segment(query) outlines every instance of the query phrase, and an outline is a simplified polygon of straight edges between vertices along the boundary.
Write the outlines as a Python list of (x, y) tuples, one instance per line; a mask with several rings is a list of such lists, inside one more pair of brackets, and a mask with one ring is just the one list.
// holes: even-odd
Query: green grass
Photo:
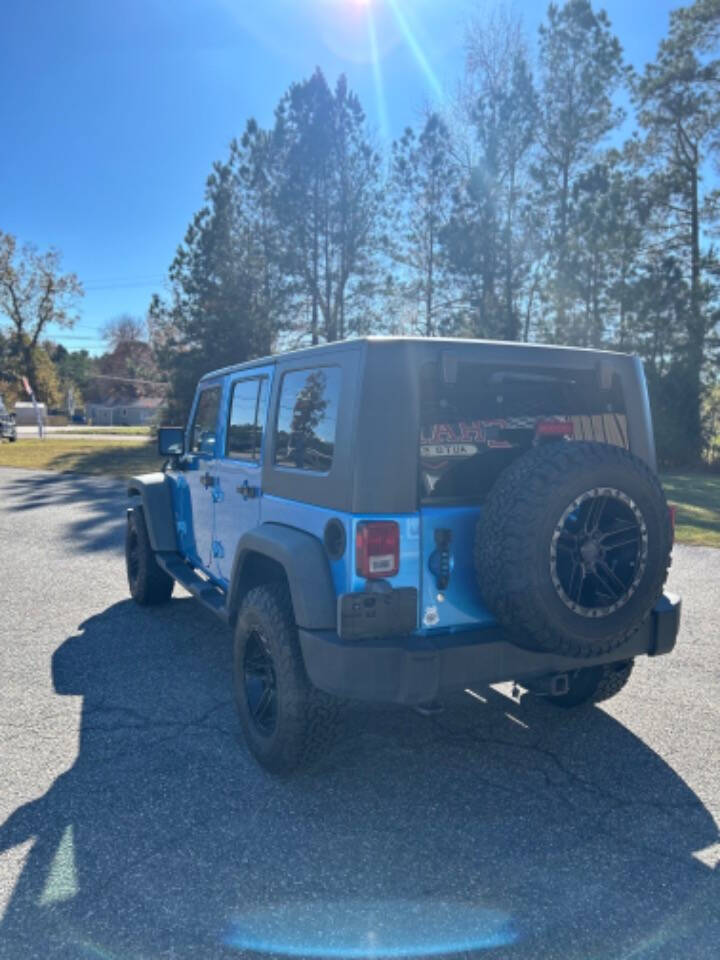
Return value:
[(663, 474), (662, 479), (668, 501), (677, 507), (676, 522), (676, 542), (697, 545), (720, 547), (720, 474), (701, 473), (693, 474), (673, 474)]
[(19, 439), (14, 443), (0, 442), (0, 467), (12, 467), (92, 474), (126, 476), (159, 469), (163, 461), (158, 457), (154, 444), (143, 444), (136, 441), (108, 440), (87, 440), (64, 437), (56, 439), (49, 435), (45, 440), (33, 439)]

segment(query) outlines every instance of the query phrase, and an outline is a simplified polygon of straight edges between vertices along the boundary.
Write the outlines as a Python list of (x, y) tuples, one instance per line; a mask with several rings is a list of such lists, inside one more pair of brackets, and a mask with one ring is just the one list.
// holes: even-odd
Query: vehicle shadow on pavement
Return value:
[(123, 542), (125, 516), (124, 509), (127, 505), (126, 485), (121, 478), (89, 476), (65, 473), (28, 472), (26, 475), (14, 479), (4, 487), (9, 493), (13, 509), (19, 511), (30, 511), (50, 506), (63, 505), (73, 509), (68, 516), (66, 546), (79, 551), (117, 549)]
[(256, 766), (241, 743), (230, 692), (231, 637), (190, 600), (178, 599), (165, 607), (144, 611), (125, 600), (90, 619), (54, 653), (52, 678), (58, 695), (83, 697), (77, 761), (42, 797), (16, 810), (0, 829), (0, 851), (34, 840), (0, 927), (0, 956), (65, 958), (234, 957), (262, 954), (305, 956), (461, 955), (512, 958), (715, 957), (720, 939), (720, 877), (692, 855), (718, 841), (714, 819), (674, 771), (633, 734), (598, 707), (568, 717), (527, 696), (518, 703), (494, 689), (458, 697), (441, 716), (424, 719), (410, 710), (352, 705), (347, 709), (345, 738), (315, 769), (285, 780), (270, 777)]

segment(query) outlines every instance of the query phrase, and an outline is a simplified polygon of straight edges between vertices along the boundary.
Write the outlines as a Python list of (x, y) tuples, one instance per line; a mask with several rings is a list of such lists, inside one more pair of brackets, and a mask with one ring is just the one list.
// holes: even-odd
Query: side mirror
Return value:
[(183, 427), (160, 427), (158, 430), (158, 451), (160, 456), (168, 457), (175, 456), (182, 456), (185, 451), (185, 432)]

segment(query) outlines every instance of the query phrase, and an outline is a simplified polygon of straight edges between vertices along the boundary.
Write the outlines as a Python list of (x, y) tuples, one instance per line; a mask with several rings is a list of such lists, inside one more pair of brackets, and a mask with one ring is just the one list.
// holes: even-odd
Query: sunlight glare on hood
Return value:
[(500, 947), (514, 943), (518, 938), (507, 914), (497, 910), (464, 902), (395, 900), (385, 901), (343, 900), (328, 903), (323, 901), (280, 904), (256, 908), (235, 916), (224, 938), (224, 944), (235, 948), (290, 957), (305, 956), (336, 959), (365, 960), (376, 957), (413, 958)]

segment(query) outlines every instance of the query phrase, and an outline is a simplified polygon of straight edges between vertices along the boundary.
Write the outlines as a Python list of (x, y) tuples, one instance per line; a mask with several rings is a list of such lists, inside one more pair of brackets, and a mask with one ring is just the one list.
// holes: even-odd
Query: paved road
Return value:
[[(112, 433), (105, 432), (91, 433), (85, 433), (71, 427), (45, 427), (45, 435), (54, 439), (83, 440), (100, 440), (104, 441), (115, 440), (123, 440), (140, 443), (150, 443), (153, 438), (146, 434)], [(38, 431), (36, 426), (18, 426), (17, 431), (18, 439), (34, 439), (38, 437)]]
[(428, 720), (402, 709), (351, 708), (344, 741), (313, 771), (283, 782), (258, 771), (241, 745), (230, 695), (231, 638), (187, 597), (150, 612), (137, 609), (126, 598), (121, 551), (122, 489), (109, 481), (0, 470), (0, 825), (0, 958), (198, 958), (251, 956), (261, 952), (329, 956), (437, 953), (509, 958), (668, 958), (716, 958), (720, 955), (720, 665), (720, 551), (678, 548), (671, 583), (686, 596), (681, 645), (672, 657), (640, 663), (628, 688), (608, 705), (567, 716), (527, 697), (513, 703), (506, 687), (459, 698), (443, 715)]

